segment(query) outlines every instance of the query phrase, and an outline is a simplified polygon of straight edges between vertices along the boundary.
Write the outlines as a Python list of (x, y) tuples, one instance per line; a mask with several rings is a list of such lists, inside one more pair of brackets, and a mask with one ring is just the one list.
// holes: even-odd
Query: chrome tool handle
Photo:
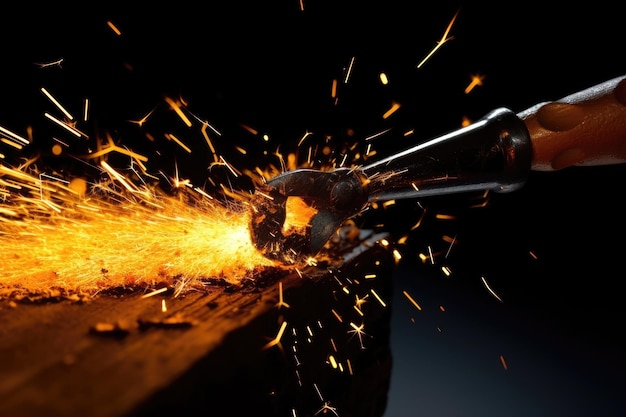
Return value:
[(499, 192), (506, 192), (516, 190), (524, 184), (530, 171), (532, 158), (532, 150), (531, 139), (525, 124), (514, 112), (504, 107), (492, 111), (481, 119), (468, 126), (428, 141), (364, 167), (361, 170), (366, 179), (370, 201), (411, 198), (471, 191), (491, 190)]

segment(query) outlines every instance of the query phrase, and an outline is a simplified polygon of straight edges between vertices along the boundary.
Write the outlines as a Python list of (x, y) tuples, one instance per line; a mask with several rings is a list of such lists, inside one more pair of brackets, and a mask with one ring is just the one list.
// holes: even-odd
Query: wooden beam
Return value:
[[(326, 407), (369, 410), (364, 415), (382, 415), (386, 399), (391, 363), (388, 333), (389, 329), (391, 292), (391, 255), (373, 238), (355, 247), (342, 263), (309, 268), (301, 274), (269, 272), (257, 282), (235, 287), (208, 280), (205, 289), (175, 297), (171, 290), (147, 298), (137, 292), (101, 295), (85, 302), (1, 303), (0, 309), (0, 416), (139, 416), (167, 412), (188, 415), (221, 415), (247, 412), (256, 415), (313, 415)], [(284, 331), (279, 343), (268, 345), (282, 327)], [(279, 305), (280, 291), (285, 304)]]

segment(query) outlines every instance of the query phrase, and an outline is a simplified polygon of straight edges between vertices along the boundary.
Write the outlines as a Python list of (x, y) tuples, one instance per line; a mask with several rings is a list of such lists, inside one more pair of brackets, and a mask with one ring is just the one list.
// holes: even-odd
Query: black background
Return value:
[[(17, 5), (14, 12), (4, 14), (0, 30), (0, 125), (20, 133), (29, 125), (48, 127), (41, 110), (46, 100), (38, 89), (43, 86), (78, 111), (83, 97), (90, 97), (94, 123), (124, 132), (126, 119), (139, 119), (166, 96), (186, 98), (194, 112), (218, 127), (223, 134), (216, 143), (219, 153), (235, 159), (234, 144), (254, 148), (259, 143), (239, 127), (242, 122), (270, 135), (269, 148), (294, 146), (306, 130), (343, 138), (351, 128), (357, 141), (384, 129), (415, 130), (415, 136), (377, 142), (381, 154), (408, 147), (412, 140), (426, 139), (459, 127), (463, 116), (476, 119), (500, 105), (518, 112), (536, 103), (556, 99), (626, 72), (621, 11), (598, 2), (549, 10), (521, 4), (484, 6), (458, 3), (304, 1), (303, 12), (297, 1), (175, 2), (160, 6), (86, 6), (77, 8), (54, 3), (41, 7)], [(404, 257), (395, 277), (393, 345), (396, 369), (390, 395), (389, 416), (412, 415), (620, 415), (625, 411), (621, 395), (624, 358), (621, 282), (624, 276), (624, 166), (569, 168), (559, 172), (533, 172), (522, 191), (492, 196), (486, 209), (468, 209), (468, 195), (401, 202), (382, 215), (388, 232), (399, 237), (414, 223), (422, 208), (458, 216), (452, 223), (432, 221), (416, 231), (402, 249)], [(458, 235), (458, 243), (443, 263), (423, 264), (415, 255), (441, 243), (441, 234)], [(198, 151), (183, 168), (186, 175), (201, 181), (209, 155)], [(421, 69), (415, 67), (440, 39), (455, 12), (460, 12), (451, 32), (452, 37)], [(331, 83), (355, 57), (351, 82), (341, 86), (338, 104), (330, 98)], [(462, 93), (473, 74), (485, 74), (484, 84), (467, 95)], [(401, 111), (385, 122), (381, 117), (393, 100), (402, 104)], [(425, 305), (418, 313), (400, 292), (405, 288)], [(480, 278), (485, 277), (504, 303), (489, 295)], [(252, 152), (237, 164), (254, 166), (258, 161)], [(391, 85), (382, 87), (377, 78), (382, 70), (390, 77)], [(62, 66), (43, 68), (34, 64), (62, 59)], [(121, 29), (122, 36), (115, 35), (106, 24), (109, 19)], [(445, 278), (439, 268), (445, 263), (454, 273)], [(498, 355), (504, 356), (510, 369), (504, 371)]]

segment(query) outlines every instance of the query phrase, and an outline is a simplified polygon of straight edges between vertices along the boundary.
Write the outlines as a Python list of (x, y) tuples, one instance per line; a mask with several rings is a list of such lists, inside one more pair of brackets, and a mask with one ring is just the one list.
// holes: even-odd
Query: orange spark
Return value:
[(263, 347), (263, 351), (264, 350), (268, 349), (273, 346), (280, 345), (280, 341), (285, 330), (287, 326), (287, 321), (283, 321), (281, 325), (275, 338), (273, 339)]
[(113, 30), (114, 33), (119, 36), (121, 35), (121, 32), (116, 26), (113, 22), (109, 21), (107, 21), (107, 24), (111, 30)]
[(371, 289), (370, 291), (379, 302), (380, 303), (382, 307), (386, 307), (386, 304), (382, 299), (377, 293), (374, 289)]
[(168, 140), (172, 140), (173, 141), (188, 153), (190, 153), (192, 152), (190, 148), (186, 145), (179, 139), (174, 135), (170, 133), (166, 133), (165, 136)]
[(331, 96), (332, 98), (336, 98), (337, 96), (337, 80), (335, 79), (332, 80), (331, 92)]
[(417, 66), (418, 70), (441, 46), (445, 43), (455, 38), (453, 37), (448, 37), (449, 33), (460, 11), (460, 8), (455, 14), (449, 23), (441, 39), (437, 42), (435, 47), (431, 50), (427, 56), (422, 59), (422, 60)]
[(384, 113), (383, 115), (383, 119), (387, 119), (388, 118), (400, 108), (401, 106), (399, 103), (393, 102), (391, 108)]
[(137, 124), (141, 128), (144, 124), (146, 122), (156, 109), (156, 107), (151, 110), (139, 120), (129, 120), (130, 124), (131, 123)]
[(482, 86), (485, 76), (484, 76), (477, 74), (471, 76), (471, 80), (467, 87), (465, 88), (464, 92), (465, 94), (469, 94), (476, 86)]
[(422, 310), (421, 306), (417, 303), (415, 299), (405, 290), (402, 291), (402, 292), (409, 301), (420, 311)]
[(241, 124), (242, 128), (243, 128), (249, 132), (254, 135), (258, 135), (259, 131), (245, 124)]
[(93, 159), (107, 154), (111, 152), (116, 152), (130, 157), (138, 162), (147, 162), (148, 158), (147, 157), (129, 150), (123, 147), (118, 146), (113, 142), (113, 138), (107, 133), (107, 144), (101, 147), (98, 151), (91, 153), (84, 158), (89, 159)]
[(181, 103), (174, 100), (168, 97), (165, 97), (165, 101), (169, 104), (171, 109), (175, 111), (175, 112), (179, 117), (188, 127), (192, 127), (192, 123), (191, 121), (183, 111), (181, 107)]
[(26, 139), (1, 126), (0, 127), (0, 133), (4, 134), (4, 135), (8, 136), (8, 138), (20, 143), (24, 145), (28, 145), (29, 143), (30, 142)]
[(503, 355), (500, 355), (499, 357), (502, 365), (505, 371), (509, 369), (508, 368), (507, 364)]
[(282, 282), (279, 282), (279, 300), (276, 305), (280, 310), (281, 307), (290, 308), (289, 304), (285, 303), (283, 297), (283, 289)]
[(337, 320), (341, 323), (343, 322), (343, 320), (341, 316), (333, 309), (331, 309), (331, 311)]
[(14, 142), (6, 138), (2, 137), (0, 137), (0, 141), (1, 141), (6, 144), (20, 150), (24, 147), (21, 144)]

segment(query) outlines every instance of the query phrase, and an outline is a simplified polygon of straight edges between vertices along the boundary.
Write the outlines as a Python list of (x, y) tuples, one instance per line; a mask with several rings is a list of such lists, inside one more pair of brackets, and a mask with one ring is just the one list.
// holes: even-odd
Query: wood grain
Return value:
[[(136, 416), (168, 411), (187, 415), (253, 412), (257, 415), (289, 415), (290, 410), (298, 409), (298, 416), (313, 415), (325, 404), (315, 390), (323, 391), (324, 399), (347, 410), (366, 405), (368, 415), (382, 415), (391, 365), (388, 338), (390, 308), (372, 300), (372, 288), (379, 296), (391, 299), (391, 282), (387, 277), (391, 263), (388, 252), (376, 244), (368, 244), (338, 268), (323, 267), (311, 268), (302, 275), (292, 272), (260, 284), (235, 288), (208, 281), (206, 290), (187, 293), (175, 298), (171, 291), (147, 298), (136, 292), (98, 296), (86, 302), (1, 303), (0, 311), (0, 416)], [(368, 349), (361, 349), (357, 339), (349, 336), (350, 322), (354, 322), (354, 297), (356, 293), (369, 294), (372, 311), (364, 316), (370, 340)], [(350, 358), (351, 372), (332, 369), (327, 360), (334, 342), (336, 358), (345, 366)], [(289, 334), (283, 335), (281, 346), (264, 347), (276, 334), (283, 320), (288, 322)], [(278, 307), (278, 282), (282, 283), (284, 300), (290, 307)], [(377, 270), (377, 279), (358, 279)], [(161, 312), (162, 300), (166, 300), (167, 312)], [(313, 336), (304, 335), (307, 328), (312, 329)], [(358, 391), (369, 392), (366, 397), (358, 396)], [(344, 318), (341, 323), (330, 309)]]

